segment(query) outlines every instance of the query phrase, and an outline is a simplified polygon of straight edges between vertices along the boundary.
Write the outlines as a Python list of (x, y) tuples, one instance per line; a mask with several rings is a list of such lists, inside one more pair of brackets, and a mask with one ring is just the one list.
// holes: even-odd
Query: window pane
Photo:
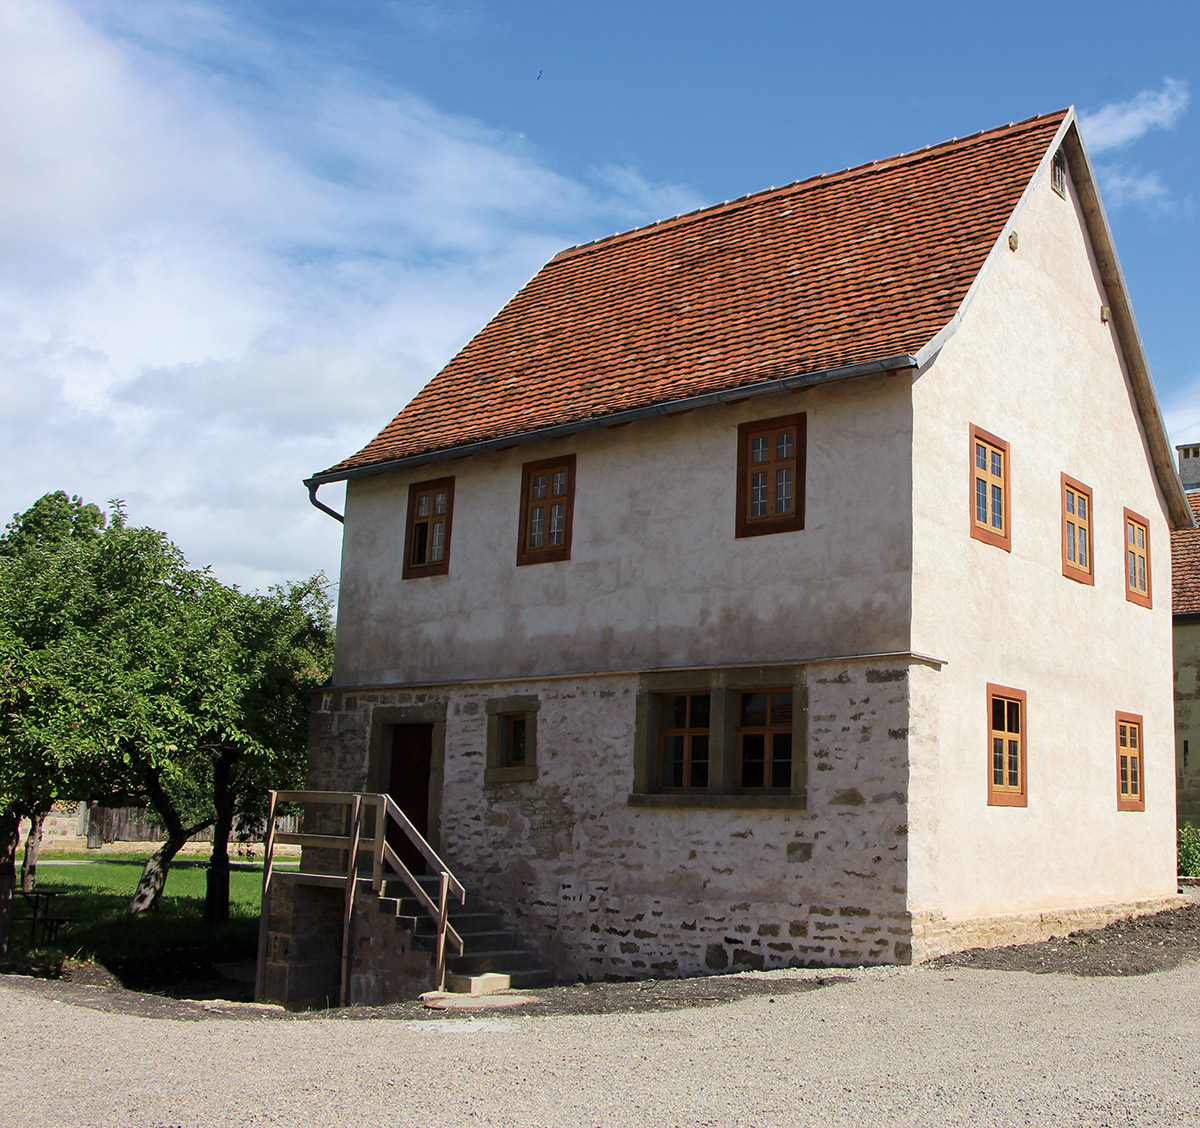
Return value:
[(785, 468), (777, 471), (776, 476), (776, 514), (790, 513), (792, 509), (792, 468)]
[(1144, 592), (1146, 589), (1145, 558), (1138, 555), (1137, 562), (1137, 581), (1136, 586), (1138, 591)]
[(986, 448), (981, 444), (976, 443), (976, 464), (977, 468), (986, 470), (987, 466)]
[(1021, 730), (1020, 723), (1020, 703), (1016, 701), (1009, 701), (1007, 704), (1007, 727), (1006, 731), (1011, 734), (1019, 734)]
[(708, 759), (700, 760), (695, 759), (695, 748), (693, 748), (693, 759), (691, 765), (690, 786), (696, 788), (706, 788), (708, 784), (709, 770)]
[(1087, 497), (1084, 495), (1079, 495), (1077, 502), (1077, 512), (1082, 522), (1087, 520)]
[(751, 506), (751, 517), (761, 517), (767, 515), (767, 474), (763, 472), (757, 472), (752, 475)]
[(1067, 521), (1067, 556), (1069, 562), (1076, 562), (1076, 528), (1073, 522)]
[(447, 496), (445, 492), (439, 492), (435, 495), (434, 502), (434, 513), (437, 515), (443, 515), (446, 511), (446, 506)]
[(1139, 758), (1135, 756), (1130, 758), (1130, 789), (1132, 794), (1139, 795)]
[(1120, 789), (1122, 794), (1129, 794), (1128, 756), (1120, 756)]
[[(691, 753), (692, 785), (697, 786), (707, 783), (707, 770), (709, 758), (709, 739), (707, 735), (696, 735), (691, 738)], [(697, 778), (698, 772), (703, 772), (703, 780)]]
[(986, 524), (988, 519), (987, 506), (987, 483), (982, 479), (976, 478), (976, 521), (982, 524)]
[(741, 694), (741, 726), (746, 727), (760, 727), (766, 725), (767, 715), (768, 695), (764, 693), (753, 693), (747, 692)]
[(742, 773), (741, 786), (747, 788), (759, 788), (764, 786), (765, 774), (765, 737), (761, 734), (748, 733), (742, 737)]
[(423, 494), (418, 496), (417, 501), (417, 517), (427, 517), (429, 514), (429, 508), (430, 498), (428, 494)]
[(687, 728), (687, 695), (665, 695), (662, 700), (662, 728)]
[(534, 475), (532, 481), (532, 496), (536, 499), (543, 499), (546, 495), (546, 491), (547, 479), (545, 475)]
[(1135, 553), (1131, 551), (1128, 554), (1128, 581), (1130, 588), (1136, 589), (1137, 571), (1137, 559)]
[(552, 492), (553, 496), (561, 496), (565, 493), (566, 485), (566, 471), (557, 471), (553, 473), (552, 486)]
[(765, 436), (752, 438), (752, 462), (757, 463), (768, 462), (770, 457), (769, 448), (769, 438)]
[(443, 554), (443, 545), (444, 523), (440, 521), (431, 523), (431, 528), (432, 536), (429, 553), (429, 560), (432, 562), (441, 561)]
[(710, 720), (710, 696), (706, 694), (691, 695), (691, 729), (708, 729)]
[(1124, 748), (1128, 746), (1128, 727), (1123, 723), (1118, 726), (1119, 747)]
[(790, 731), (793, 715), (793, 698), (792, 691), (774, 691), (770, 695), (770, 706), (769, 723), (773, 726), (787, 727)]
[(524, 717), (514, 717), (509, 720), (509, 737), (508, 758), (509, 764), (520, 765), (525, 763), (526, 753), (526, 721)]
[(1011, 739), (1008, 743), (1009, 767), (1009, 787), (1019, 787), (1020, 782), (1019, 775), (1019, 742)]
[(1089, 567), (1088, 555), (1088, 534), (1086, 528), (1080, 527), (1078, 530), (1078, 561), (1081, 566), (1085, 568)]
[(668, 735), (663, 737), (663, 787), (681, 788), (684, 784), (684, 758), (685, 738), (681, 735)]
[(563, 503), (556, 503), (551, 506), (549, 541), (551, 545), (559, 545), (563, 544), (564, 508)]
[(993, 737), (993, 781), (996, 786), (1003, 786), (1004, 782), (1004, 740), (1000, 737)]
[(1005, 703), (1003, 699), (997, 697), (992, 699), (992, 730), (1001, 732), (1005, 731)]
[(541, 548), (543, 543), (544, 521), (544, 508), (539, 506), (532, 509), (530, 515), (529, 547), (534, 548)]
[(1136, 543), (1138, 548), (1140, 549), (1145, 547), (1145, 529), (1140, 525), (1136, 527)]
[(991, 475), (998, 478), (1002, 477), (1002, 456), (1000, 452), (996, 451), (991, 451)]
[(793, 455), (794, 443), (792, 432), (783, 432), (778, 435), (777, 442), (777, 458), (780, 460), (791, 459)]
[(1074, 515), (1076, 511), (1075, 506), (1075, 494), (1068, 488), (1066, 491), (1066, 513)]
[(1138, 725), (1131, 725), (1129, 728), (1129, 745), (1131, 749), (1136, 750), (1138, 747)]
[(789, 789), (791, 785), (792, 759), (792, 743), (790, 733), (775, 733), (772, 738), (771, 787), (781, 789)]
[(429, 527), (427, 523), (414, 525), (413, 534), (414, 532), (411, 564), (425, 564), (427, 557), (427, 547)]
[(1136, 544), (1135, 537), (1135, 525), (1131, 522), (1127, 522), (1127, 540), (1130, 545)]
[(992, 489), (992, 510), (991, 523), (994, 528), (1001, 529), (1003, 525), (1002, 489), (998, 486), (993, 484)]

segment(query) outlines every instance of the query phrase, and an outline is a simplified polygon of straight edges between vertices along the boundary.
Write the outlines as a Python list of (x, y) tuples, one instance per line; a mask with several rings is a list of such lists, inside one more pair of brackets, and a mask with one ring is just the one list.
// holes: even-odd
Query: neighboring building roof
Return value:
[(951, 321), (1068, 112), (1064, 110), (896, 157), (756, 194), (564, 251), (551, 260), (370, 444), (327, 474), (662, 403), (796, 375), (915, 353)]
[[(1171, 531), (1172, 568), (1172, 611), (1175, 615), (1200, 613), (1200, 528), (1186, 528)], [(1200, 520), (1200, 491), (1186, 495), (1193, 514)]]

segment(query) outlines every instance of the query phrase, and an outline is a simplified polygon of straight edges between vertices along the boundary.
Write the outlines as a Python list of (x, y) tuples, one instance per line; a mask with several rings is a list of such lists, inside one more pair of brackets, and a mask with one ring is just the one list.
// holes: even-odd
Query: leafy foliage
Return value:
[(1200, 829), (1186, 821), (1178, 832), (1178, 875), (1183, 876), (1200, 878)]

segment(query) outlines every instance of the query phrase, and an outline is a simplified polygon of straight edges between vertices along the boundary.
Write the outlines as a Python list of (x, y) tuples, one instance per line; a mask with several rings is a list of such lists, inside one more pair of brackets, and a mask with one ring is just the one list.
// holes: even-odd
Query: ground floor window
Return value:
[(537, 763), (537, 721), (540, 702), (536, 696), (520, 695), (488, 700), (484, 706), (487, 717), (487, 745), (484, 783), (493, 784), (536, 780), (538, 772)]
[(988, 684), (988, 805), (1027, 806), (1026, 765), (1026, 695), (1024, 691), (998, 685)]
[(806, 692), (802, 667), (668, 673), (645, 676), (639, 696), (632, 804), (649, 806), (803, 806), (806, 794)]
[(1142, 716), (1118, 711), (1116, 715), (1117, 743), (1117, 758), (1118, 810), (1141, 811), (1145, 810), (1143, 759)]

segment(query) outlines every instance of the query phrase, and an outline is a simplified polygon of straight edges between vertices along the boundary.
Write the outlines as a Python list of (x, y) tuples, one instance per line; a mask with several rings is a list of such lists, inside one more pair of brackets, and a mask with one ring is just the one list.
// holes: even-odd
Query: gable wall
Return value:
[[(1174, 893), (1169, 527), (1111, 325), (1099, 320), (1105, 299), (1074, 196), (1066, 202), (1051, 190), (1048, 171), (1014, 221), (1020, 247), (1011, 253), (1005, 231), (997, 257), (957, 332), (914, 385), (914, 505), (913, 648), (947, 660), (941, 672), (922, 671), (913, 686), (910, 907), (954, 918), (1131, 900)], [(1028, 808), (987, 806), (987, 682), (1027, 691)], [(1011, 443), (1012, 553), (970, 538), (969, 427), (973, 423)], [(1064, 578), (1061, 565), (1061, 471), (1094, 488), (1094, 588)], [(1116, 810), (1115, 710), (1144, 714), (1147, 806), (1143, 813)], [(1126, 506), (1151, 519), (1152, 611), (1125, 600), (1122, 510)]]
[[(388, 684), (779, 660), (908, 650), (911, 408), (906, 378), (879, 376), (773, 396), (389, 474), (351, 480), (347, 498), (335, 682), (342, 685)], [(739, 422), (807, 412), (807, 513), (805, 530), (738, 540), (734, 536), (737, 433)], [(578, 456), (571, 560), (515, 567), (522, 462), (573, 452)], [(456, 480), (449, 575), (401, 580), (408, 485), (452, 473)]]

